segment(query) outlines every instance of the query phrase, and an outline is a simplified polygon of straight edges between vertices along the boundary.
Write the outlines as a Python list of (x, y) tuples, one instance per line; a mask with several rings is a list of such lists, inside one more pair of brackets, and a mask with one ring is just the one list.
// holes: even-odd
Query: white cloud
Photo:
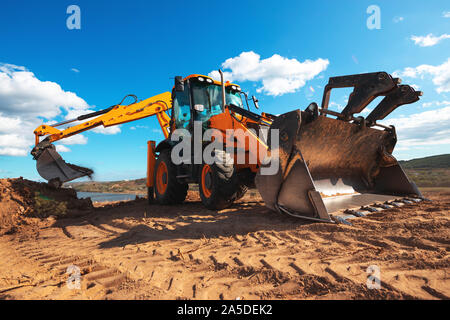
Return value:
[(58, 145), (60, 144), (56, 145), (56, 151), (60, 153), (63, 152), (70, 152), (71, 150), (67, 147), (63, 145)]
[(448, 39), (450, 38), (450, 34), (443, 34), (440, 36), (435, 36), (431, 33), (425, 36), (417, 36), (413, 35), (411, 38), (415, 43), (415, 44), (420, 46), (422, 47), (426, 47), (433, 46), (437, 44), (443, 40)]
[(426, 108), (434, 106), (450, 106), (450, 101), (445, 101), (446, 100), (442, 101), (437, 101), (427, 102), (422, 104), (423, 107)]
[(13, 64), (1, 63), (0, 64), (0, 72), (6, 73), (10, 72), (10, 70), (26, 71), (26, 68), (22, 66), (18, 66)]
[(450, 18), (450, 11), (445, 11), (447, 12), (443, 12), (443, 17), (446, 18)]
[(398, 149), (407, 150), (407, 148), (412, 148), (421, 146), (444, 145), (450, 144), (450, 106), (439, 109), (418, 113), (403, 117), (384, 120), (385, 124), (394, 125), (398, 136)]
[(0, 113), (0, 122), (1, 124), (0, 129), (0, 133), (8, 133), (13, 132), (17, 130), (20, 130), (21, 125), (21, 121), (20, 118), (16, 117), (6, 117), (2, 116), (2, 113)]
[(84, 135), (80, 134), (76, 135), (74, 135), (67, 138), (63, 139), (59, 141), (61, 144), (68, 145), (83, 145), (87, 144), (88, 140)]
[(398, 71), (394, 72), (394, 76), (398, 77), (399, 76), (401, 77), (416, 78), (420, 76), (422, 78), (425, 76), (432, 76), (432, 81), (437, 87), (436, 91), (439, 93), (446, 92), (450, 92), (450, 57), (448, 60), (442, 64), (437, 66), (428, 65), (424, 64), (414, 68), (410, 67), (405, 68), (403, 71)]
[(74, 93), (68, 91), (64, 91), (57, 83), (48, 81), (42, 81), (36, 78), (34, 74), (23, 67), (18, 67), (13, 65), (5, 64), (0, 67), (0, 111), (5, 114), (11, 114), (27, 116), (42, 117), (47, 119), (55, 117), (61, 113), (61, 108), (66, 110), (75, 109), (88, 109), (88, 104)]
[(70, 70), (76, 73), (79, 73), (81, 71), (75, 68), (71, 68)]
[(69, 111), (68, 109), (64, 117), (66, 120), (73, 119), (74, 119), (82, 115), (94, 112), (94, 110), (85, 108), (71, 108)]
[(22, 156), (26, 155), (28, 151), (27, 148), (29, 142), (25, 136), (15, 133), (9, 133), (7, 134), (0, 134), (0, 155), (5, 155)]
[[(216, 80), (221, 81), (221, 78), (219, 72), (216, 70), (213, 71), (208, 74), (211, 78), (212, 78)], [(233, 76), (231, 72), (225, 72), (227, 71), (223, 72), (224, 82), (228, 81), (232, 82), (233, 80)]]
[(130, 127), (130, 130), (143, 129), (147, 129), (150, 127), (142, 125), (141, 125), (138, 125)]
[(395, 23), (398, 23), (404, 21), (404, 17), (398, 16), (397, 16), (393, 18), (393, 22)]
[[(63, 90), (59, 84), (49, 81), (41, 81), (30, 71), (24, 67), (11, 64), (0, 63), (0, 155), (25, 156), (30, 152), (34, 142), (33, 130), (44, 122), (49, 124), (57, 122), (55, 118), (62, 116), (68, 118), (73, 118), (79, 115), (92, 111), (92, 107), (74, 93)], [(80, 134), (60, 141), (63, 145), (78, 144), (86, 144), (88, 139)], [(119, 128), (104, 130), (95, 130), (101, 133), (112, 134), (120, 132)], [(60, 150), (65, 148), (60, 146)]]
[(97, 127), (92, 130), (93, 132), (108, 135), (113, 135), (121, 132), (121, 130), (119, 126), (106, 127), (99, 126), (101, 127)]
[(15, 133), (12, 133), (8, 134), (4, 134), (0, 135), (0, 147), (7, 147), (11, 146), (12, 142), (14, 145), (14, 147), (24, 147), (28, 145), (28, 142), (26, 138)]
[(328, 106), (330, 109), (334, 111), (335, 110), (342, 111), (344, 107), (340, 104), (333, 101), (331, 101)]
[[(277, 96), (293, 92), (305, 85), (306, 81), (310, 80), (326, 69), (329, 63), (328, 59), (307, 60), (300, 62), (295, 59), (289, 59), (276, 54), (268, 58), (261, 60), (260, 55), (252, 51), (248, 52), (243, 52), (237, 57), (227, 59), (221, 66), (225, 69), (224, 76), (225, 80), (234, 81), (249, 81), (262, 82), (262, 86), (257, 89), (257, 92), (262, 92), (268, 95)], [(212, 71), (208, 75), (219, 80), (220, 78), (217, 71)]]
[(27, 150), (23, 149), (24, 148), (8, 147), (0, 147), (0, 155), (7, 156), (25, 156), (28, 154)]

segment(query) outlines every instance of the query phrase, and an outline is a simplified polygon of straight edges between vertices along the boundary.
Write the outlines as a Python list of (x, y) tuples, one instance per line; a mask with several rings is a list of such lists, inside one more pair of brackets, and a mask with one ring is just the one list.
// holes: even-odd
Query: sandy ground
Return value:
[[(253, 191), (231, 208), (216, 213), (203, 208), (196, 195), (190, 194), (187, 202), (180, 206), (150, 206), (143, 200), (98, 206), (82, 217), (58, 219), (50, 217), (44, 219), (27, 218), (22, 227), (0, 236), (0, 298), (7, 299), (300, 299), (450, 299), (450, 191), (438, 191), (426, 194), (433, 202), (395, 208), (352, 220), (353, 226), (316, 223), (308, 223), (272, 212), (265, 208), (259, 196)], [(77, 265), (81, 274), (81, 285), (79, 289), (69, 289), (67, 283), (70, 274), (66, 272), (69, 265)], [(372, 290), (367, 287), (368, 267), (374, 265), (380, 270), (381, 288)]]

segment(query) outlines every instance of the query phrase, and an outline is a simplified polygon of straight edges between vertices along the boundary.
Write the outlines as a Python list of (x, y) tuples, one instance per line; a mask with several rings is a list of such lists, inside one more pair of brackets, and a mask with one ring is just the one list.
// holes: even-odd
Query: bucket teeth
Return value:
[(401, 207), (402, 205), (403, 204), (394, 201), (387, 204), (394, 206), (395, 207)]
[(340, 216), (330, 215), (330, 216), (332, 220), (333, 221), (338, 224), (343, 224), (347, 225), (352, 226), (351, 222), (347, 221), (345, 217)]
[(372, 213), (394, 208), (401, 207), (405, 205), (413, 205), (430, 199), (422, 198), (405, 197), (405, 198), (396, 199), (391, 201), (387, 201), (383, 203), (378, 202), (367, 206), (363, 206), (359, 209), (345, 209), (342, 214), (336, 215), (330, 215), (333, 222), (340, 223), (344, 223), (351, 226), (351, 222), (346, 219), (352, 219), (358, 217), (366, 217)]
[(422, 199), (418, 198), (408, 198), (405, 200), (413, 201), (411, 202), (419, 203), (423, 201)]
[(376, 203), (378, 204), (374, 204), (373, 206), (378, 208), (385, 209), (390, 209), (394, 206), (389, 206), (391, 205)]
[(368, 214), (361, 212), (363, 211), (357, 211), (352, 209), (348, 209), (343, 212), (349, 214), (356, 216), (357, 217), (363, 217), (367, 215)]
[(379, 210), (379, 209), (369, 206), (365, 206), (360, 208), (362, 209), (360, 210), (365, 210), (371, 212), (378, 212)]

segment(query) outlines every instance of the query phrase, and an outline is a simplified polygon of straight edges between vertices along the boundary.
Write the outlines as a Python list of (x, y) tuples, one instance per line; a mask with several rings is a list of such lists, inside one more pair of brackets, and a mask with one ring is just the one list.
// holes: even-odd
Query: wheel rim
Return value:
[(212, 192), (212, 174), (211, 167), (207, 164), (205, 164), (202, 169), (201, 180), (201, 185), (204, 196), (208, 198), (211, 196)]
[(164, 162), (160, 162), (160, 163), (157, 169), (156, 180), (156, 185), (157, 189), (160, 194), (164, 194), (167, 188), (168, 182), (168, 172), (166, 164)]

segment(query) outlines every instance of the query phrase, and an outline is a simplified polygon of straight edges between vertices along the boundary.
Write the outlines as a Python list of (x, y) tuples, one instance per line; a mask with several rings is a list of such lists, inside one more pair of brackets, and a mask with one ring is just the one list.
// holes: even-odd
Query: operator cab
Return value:
[[(201, 75), (191, 75), (183, 79), (180, 77), (175, 77), (175, 85), (173, 91), (173, 104), (172, 119), (175, 125), (175, 129), (183, 128), (189, 130), (193, 127), (193, 121), (200, 121), (203, 123), (207, 122), (212, 116), (220, 114), (224, 111), (222, 104), (222, 92), (221, 83), (207, 76)], [(237, 85), (226, 81), (225, 88), (226, 105), (232, 104), (242, 108), (243, 104), (241, 96), (241, 88)]]

